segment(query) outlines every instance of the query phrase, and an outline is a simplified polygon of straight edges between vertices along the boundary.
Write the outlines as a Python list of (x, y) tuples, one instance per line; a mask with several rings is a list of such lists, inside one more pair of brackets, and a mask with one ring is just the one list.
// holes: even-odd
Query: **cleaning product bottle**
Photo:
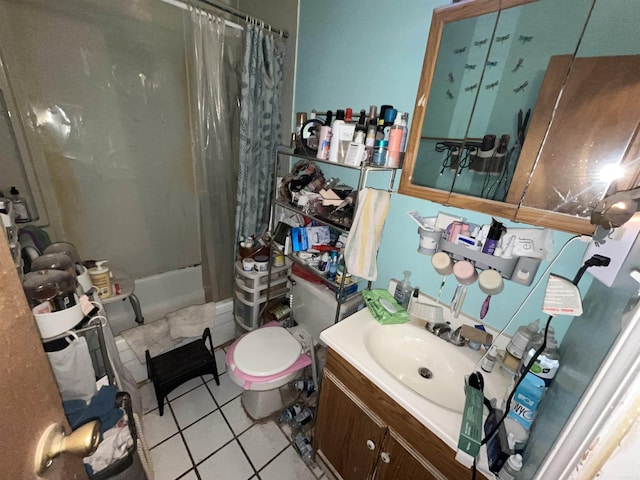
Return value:
[(517, 479), (519, 473), (522, 467), (522, 458), (520, 454), (516, 454), (510, 456), (505, 463), (501, 470), (498, 472), (497, 477), (500, 480), (513, 480)]
[(518, 369), (521, 360), (524, 354), (525, 349), (529, 342), (535, 341), (539, 336), (539, 319), (536, 320), (525, 326), (520, 326), (509, 342), (506, 348), (506, 355), (504, 361), (505, 367), (515, 373)]
[(13, 204), (13, 208), (15, 213), (15, 219), (16, 223), (23, 223), (31, 221), (31, 217), (28, 210), (26, 202), (24, 198), (20, 196), (18, 189), (13, 185), (10, 190), (11, 200)]
[(412, 293), (412, 288), (409, 282), (409, 279), (411, 275), (411, 271), (403, 271), (404, 279), (396, 285), (396, 288), (394, 294), (394, 298), (396, 302), (405, 308), (407, 307)]

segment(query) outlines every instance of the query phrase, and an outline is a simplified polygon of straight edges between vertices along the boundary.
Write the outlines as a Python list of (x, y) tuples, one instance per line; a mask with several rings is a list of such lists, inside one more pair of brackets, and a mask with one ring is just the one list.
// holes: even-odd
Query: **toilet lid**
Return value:
[(282, 327), (269, 327), (256, 330), (246, 335), (237, 343), (234, 353), (234, 363), (244, 373), (256, 376), (266, 376), (278, 373), (292, 366), (300, 355), (302, 348), (298, 341)]

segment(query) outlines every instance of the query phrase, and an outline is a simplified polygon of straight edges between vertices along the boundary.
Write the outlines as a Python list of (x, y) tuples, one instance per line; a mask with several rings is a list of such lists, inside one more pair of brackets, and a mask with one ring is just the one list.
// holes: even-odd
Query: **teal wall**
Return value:
[[(323, 110), (350, 107), (357, 111), (370, 105), (392, 104), (396, 109), (412, 113), (433, 9), (449, 3), (442, 0), (398, 0), (393, 2), (382, 0), (300, 0), (299, 42), (294, 111)], [(416, 209), (424, 216), (435, 216), (440, 211), (462, 216), (472, 223), (490, 223), (490, 216), (453, 208), (398, 194), (393, 194), (378, 258), (378, 278), (373, 287), (385, 288), (390, 278), (401, 278), (404, 270), (412, 271), (411, 283), (429, 295), (436, 296), (442, 278), (431, 268), (430, 257), (417, 253), (419, 239), (416, 225), (405, 212)], [(483, 321), (501, 330), (532, 288), (506, 281), (504, 292), (492, 299), (490, 311)], [(571, 279), (580, 266), (586, 245), (576, 241), (561, 256), (551, 271)], [(507, 332), (513, 333), (519, 324), (545, 317), (541, 310), (544, 281)], [(471, 285), (462, 311), (477, 319), (481, 304), (485, 297), (476, 285)], [(455, 290), (455, 280), (452, 276), (447, 281), (441, 299), (448, 304)], [(566, 330), (572, 319), (559, 316), (553, 323), (560, 338)], [(556, 252), (572, 236), (556, 231), (555, 236)], [(354, 178), (345, 175), (345, 169), (332, 171), (323, 167), (326, 173), (339, 176), (349, 184)], [(591, 279), (587, 274), (581, 284), (581, 291), (586, 291)], [(538, 273), (538, 278), (548, 263), (543, 262)], [(521, 228), (527, 225), (506, 223)], [(373, 186), (383, 186), (383, 181)]]

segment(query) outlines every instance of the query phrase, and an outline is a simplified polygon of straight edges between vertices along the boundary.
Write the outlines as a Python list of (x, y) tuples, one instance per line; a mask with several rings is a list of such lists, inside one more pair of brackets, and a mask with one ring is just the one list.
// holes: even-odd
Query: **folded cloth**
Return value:
[[(382, 325), (399, 324), (406, 323), (409, 319), (409, 315), (407, 311), (398, 304), (393, 297), (387, 290), (375, 289), (371, 290), (365, 290), (361, 293), (369, 311), (376, 320)], [(380, 302), (381, 298), (390, 303), (397, 311), (392, 314), (385, 308), (384, 308)]]
[[(176, 346), (178, 342), (171, 337), (169, 323), (166, 317), (155, 321), (147, 323), (122, 332), (120, 333), (136, 356), (139, 362), (144, 365), (146, 361), (145, 356), (145, 351), (149, 350), (151, 356), (154, 357)], [(201, 330), (199, 335), (203, 334)]]
[(73, 400), (63, 402), (64, 410), (72, 430), (77, 428), (92, 420), (100, 420), (101, 424), (101, 433), (105, 432), (117, 424), (118, 420), (122, 417), (123, 411), (115, 407), (116, 389), (111, 386), (103, 386), (92, 398), (89, 404), (83, 408), (79, 402), (85, 403), (81, 400)]
[(126, 457), (129, 448), (134, 445), (134, 440), (132, 436), (127, 422), (122, 421), (104, 433), (103, 437), (96, 451), (90, 456), (84, 458), (85, 467), (89, 475), (93, 475), (103, 470), (122, 458)]
[(358, 207), (346, 243), (344, 256), (347, 269), (351, 274), (372, 281), (377, 279), (377, 254), (380, 246), (384, 224), (388, 213), (390, 201), (390, 192), (379, 190), (364, 187), (358, 194)]

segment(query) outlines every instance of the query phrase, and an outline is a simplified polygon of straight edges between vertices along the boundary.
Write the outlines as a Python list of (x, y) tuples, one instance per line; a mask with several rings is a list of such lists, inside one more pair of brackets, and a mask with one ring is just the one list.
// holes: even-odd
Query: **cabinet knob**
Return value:
[(385, 463), (389, 463), (390, 461), (390, 454), (386, 452), (382, 452), (381, 455), (381, 460)]
[(369, 450), (374, 450), (375, 448), (375, 443), (371, 440), (367, 440), (366, 444)]

